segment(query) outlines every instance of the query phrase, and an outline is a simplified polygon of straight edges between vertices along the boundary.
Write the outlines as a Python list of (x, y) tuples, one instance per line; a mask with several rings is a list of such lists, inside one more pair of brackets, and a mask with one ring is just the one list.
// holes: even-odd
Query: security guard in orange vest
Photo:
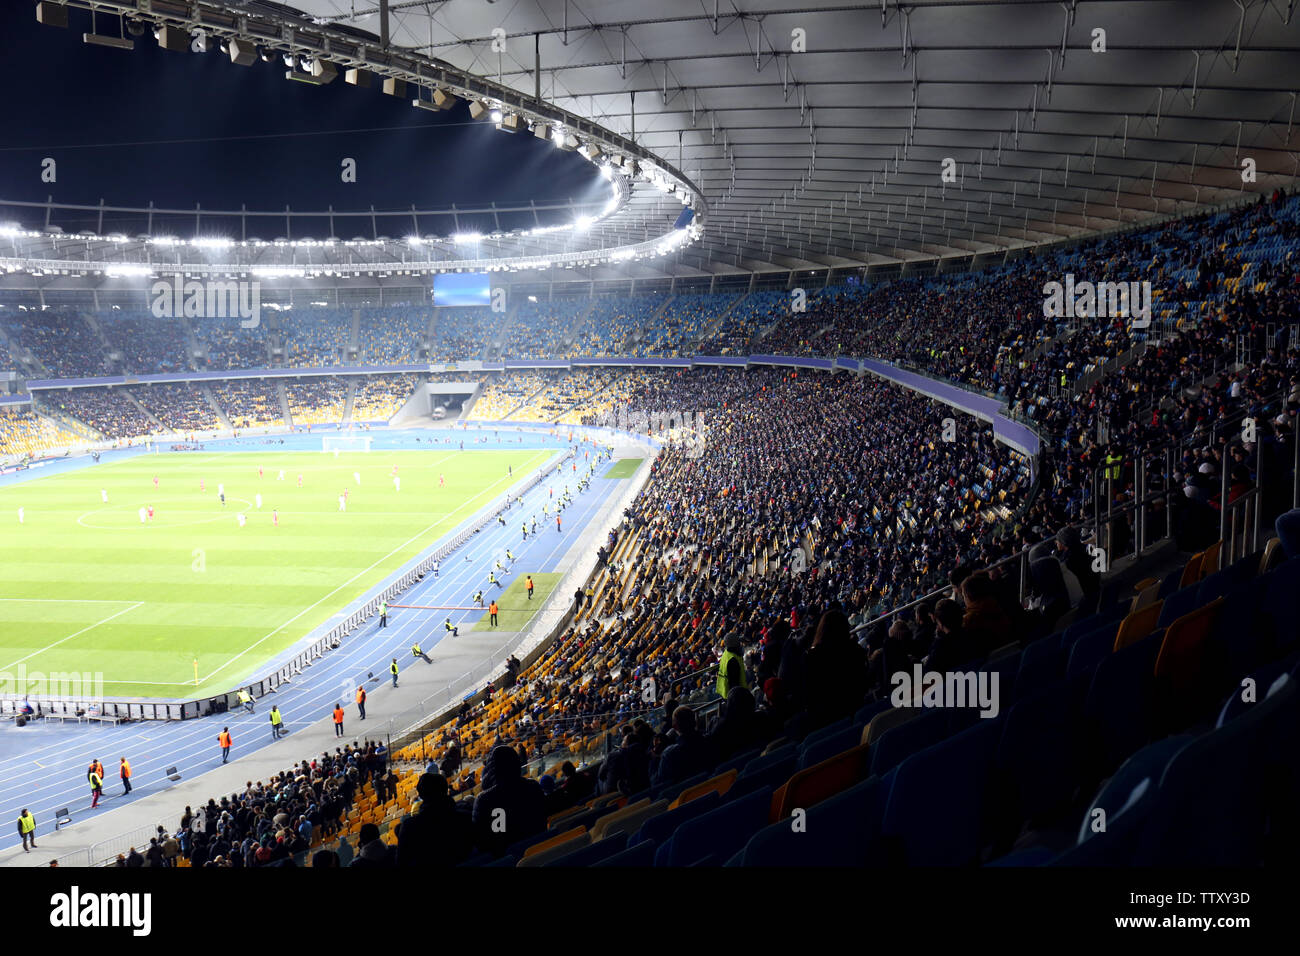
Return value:
[(232, 738), (226, 726), (218, 736), (219, 745), (222, 751), (222, 764), (227, 763), (229, 753), (232, 743)]
[(490, 603), (489, 608), (490, 622), (491, 626), (496, 627), (498, 623), (498, 603), (494, 600)]
[(358, 686), (356, 693), (356, 702), (359, 712), (360, 720), (365, 720), (365, 712), (366, 692), (362, 686)]
[(124, 788), (124, 795), (130, 794), (132, 788), (130, 780), (132, 772), (128, 759), (123, 756), (120, 760), (120, 768), (119, 772)]
[(340, 703), (336, 703), (336, 706), (333, 711), (333, 718), (335, 729), (336, 737), (340, 737), (344, 735), (344, 729), (343, 724), (345, 713)]

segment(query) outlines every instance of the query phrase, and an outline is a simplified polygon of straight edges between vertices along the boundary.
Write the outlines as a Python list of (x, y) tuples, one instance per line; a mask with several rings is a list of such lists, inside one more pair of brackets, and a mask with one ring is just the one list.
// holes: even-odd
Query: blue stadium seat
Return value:
[(1066, 671), (1067, 683), (1073, 684), (1111, 652), (1114, 646), (1117, 629), (1116, 624), (1105, 624), (1080, 636), (1069, 649)]
[(761, 753), (761, 748), (754, 748), (735, 756), (716, 766), (710, 776), (715, 776), (726, 773), (733, 769), (740, 771), (751, 761), (759, 757)]
[(620, 853), (627, 847), (628, 835), (623, 831), (596, 842), (592, 843), (564, 856), (553, 859), (543, 865), (543, 867), (587, 867)]
[(1165, 599), (1156, 623), (1156, 628), (1164, 628), (1177, 619), (1201, 606), (1197, 599), (1200, 587), (1199, 583), (1174, 592)]
[(887, 710), (893, 706), (892, 701), (887, 696), (865, 705), (856, 712), (852, 719), (854, 724), (861, 726), (866, 726), (874, 716)]
[(978, 862), (983, 836), (983, 821), (988, 770), (1001, 730), (999, 718), (981, 720), (955, 736), (915, 754), (899, 765), (887, 799), (882, 831), (904, 866), (966, 865)]
[(1253, 681), (1253, 698), (1249, 703), (1244, 697), (1244, 688), (1239, 684), (1227, 697), (1216, 719), (1215, 726), (1220, 727), (1239, 716), (1252, 707), (1267, 694), (1268, 690), (1281, 675), (1292, 671), (1300, 661), (1300, 652), (1296, 652), (1263, 665), (1247, 676)]
[(838, 733), (851, 726), (852, 722), (850, 718), (843, 718), (816, 730), (807, 735), (800, 744), (801, 751), (821, 740)]
[(1108, 656), (1097, 666), (1083, 709), (1083, 732), (1095, 780), (1108, 775), (1126, 759), (1149, 741), (1153, 726), (1152, 708), (1155, 664), (1163, 636), (1157, 632)]
[(666, 799), (672, 802), (684, 790), (696, 784), (701, 783), (710, 778), (712, 774), (708, 771), (704, 771), (681, 781), (658, 788), (655, 794), (655, 799)]
[(796, 832), (790, 819), (779, 821), (759, 830), (727, 864), (748, 867), (857, 867), (879, 865), (885, 863), (880, 840), (880, 828), (886, 794), (879, 778), (872, 777), (808, 809), (803, 832)]
[(1067, 807), (1076, 788), (1079, 774), (1077, 730), (1073, 722), (1063, 682), (1056, 682), (1015, 703), (1005, 717), (996, 756), (996, 765), (1006, 794), (1004, 820), (1005, 835), (1015, 838), (1010, 828), (1026, 822), (1032, 827)]
[(860, 742), (864, 726), (851, 724), (830, 735), (826, 735), (814, 743), (805, 742), (795, 769), (802, 770), (853, 747)]
[(770, 788), (763, 788), (736, 799), (725, 802), (711, 810), (681, 824), (666, 843), (656, 851), (655, 866), (688, 866), (703, 860), (715, 865), (720, 865), (747, 843), (751, 836), (767, 824), (773, 794)]
[(716, 791), (712, 791), (673, 810), (667, 811), (645, 821), (635, 835), (629, 839), (629, 845), (633, 846), (645, 840), (651, 840), (656, 845), (660, 845), (666, 841), (680, 824), (719, 805), (722, 799)]
[(949, 735), (951, 722), (949, 711), (942, 709), (933, 709), (925, 711), (915, 718), (892, 728), (886, 732), (872, 745), (870, 771), (871, 775), (880, 776), (915, 753), (944, 739)]
[(645, 840), (637, 843), (625, 850), (610, 857), (604, 858), (590, 865), (594, 867), (616, 867), (647, 868), (652, 866), (654, 861), (655, 843), (651, 840)]
[(1028, 645), (1022, 653), (1012, 696), (1013, 700), (1032, 695), (1039, 689), (1063, 678), (1065, 658), (1057, 635), (1050, 635)]
[(1053, 865), (1100, 866), (1124, 866), (1131, 860), (1141, 829), (1154, 805), (1157, 781), (1174, 755), (1196, 739), (1191, 735), (1178, 735), (1150, 744), (1129, 758), (1105, 784), (1091, 803), (1083, 818), (1075, 845), (1065, 851), (1053, 861)]
[[(1288, 676), (1279, 679), (1263, 698), (1236, 719), (1194, 740), (1172, 758), (1160, 779), (1156, 799), (1133, 860), (1136, 865), (1183, 866), (1253, 866), (1262, 862), (1268, 835), (1270, 766), (1295, 759), (1294, 752), (1282, 755), (1279, 744), (1294, 739), (1296, 725), (1300, 720), (1300, 701), (1295, 680)], [(1294, 814), (1294, 807), (1287, 806), (1284, 812)]]
[(793, 752), (788, 752), (775, 761), (767, 759), (777, 754), (764, 756), (746, 766), (727, 793), (732, 798), (738, 797), (765, 786), (775, 787), (785, 782), (797, 769), (797, 755)]

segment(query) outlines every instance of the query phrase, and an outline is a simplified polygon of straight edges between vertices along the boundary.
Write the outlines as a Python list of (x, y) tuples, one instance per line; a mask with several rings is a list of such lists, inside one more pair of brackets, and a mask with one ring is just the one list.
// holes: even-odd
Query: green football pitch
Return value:
[(622, 479), (632, 477), (644, 460), (640, 458), (621, 458), (616, 461), (602, 477), (609, 479)]
[[(508, 451), (384, 451), (327, 456), (319, 452), (179, 453), (148, 455), (0, 487), (0, 510), (6, 529), (0, 551), (0, 673), (102, 673), (106, 696), (189, 698), (225, 691), (308, 633), (514, 485), (508, 467), (520, 476), (545, 463), (553, 452), (541, 450)], [(339, 511), (339, 496), (347, 489), (346, 511)], [(154, 516), (141, 521), (139, 511), (153, 507)]]

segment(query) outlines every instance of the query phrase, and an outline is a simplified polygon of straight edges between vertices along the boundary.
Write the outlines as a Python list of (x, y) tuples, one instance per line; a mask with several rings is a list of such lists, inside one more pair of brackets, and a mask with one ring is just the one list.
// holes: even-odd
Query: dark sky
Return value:
[[(471, 122), (465, 104), (447, 113), (426, 112), (378, 90), (346, 86), (341, 76), (324, 88), (288, 81), (282, 60), (239, 68), (215, 48), (207, 54), (162, 51), (149, 33), (137, 38), (132, 52), (83, 44), (82, 33), (90, 30), (89, 12), (72, 8), (66, 31), (38, 24), (29, 0), (0, 0), (0, 199), (98, 203), (186, 208), (258, 209), (345, 210), (428, 208), (551, 200), (604, 201), (610, 190), (588, 162), (523, 132), (510, 136), (485, 121)], [(379, 233), (400, 237), (412, 232), (411, 217), (380, 222)], [(370, 233), (369, 220), (335, 225), (340, 238)], [(449, 219), (421, 222), (422, 233), (451, 233), (455, 228)], [(357, 182), (342, 183), (340, 164), (346, 156), (357, 160)], [(41, 182), (41, 161), (47, 156), (57, 161), (57, 182)], [(259, 232), (267, 239), (284, 233), (283, 218), (264, 222)], [(97, 33), (118, 35), (118, 19), (100, 15)], [(461, 230), (488, 231), (492, 224), (461, 222)], [(0, 210), (0, 220), (17, 218), (12, 207)], [(309, 234), (305, 222), (294, 220), (301, 235)], [(532, 224), (503, 221), (503, 229)], [(140, 232), (122, 220), (121, 231)]]

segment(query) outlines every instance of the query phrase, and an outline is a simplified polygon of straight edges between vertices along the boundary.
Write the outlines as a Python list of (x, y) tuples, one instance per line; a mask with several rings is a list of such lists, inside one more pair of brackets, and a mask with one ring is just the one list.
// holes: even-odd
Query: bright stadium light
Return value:
[(456, 233), (451, 236), (453, 242), (459, 244), (476, 244), (480, 242), (483, 237), (481, 233), (473, 232), (466, 232), (462, 233)]

